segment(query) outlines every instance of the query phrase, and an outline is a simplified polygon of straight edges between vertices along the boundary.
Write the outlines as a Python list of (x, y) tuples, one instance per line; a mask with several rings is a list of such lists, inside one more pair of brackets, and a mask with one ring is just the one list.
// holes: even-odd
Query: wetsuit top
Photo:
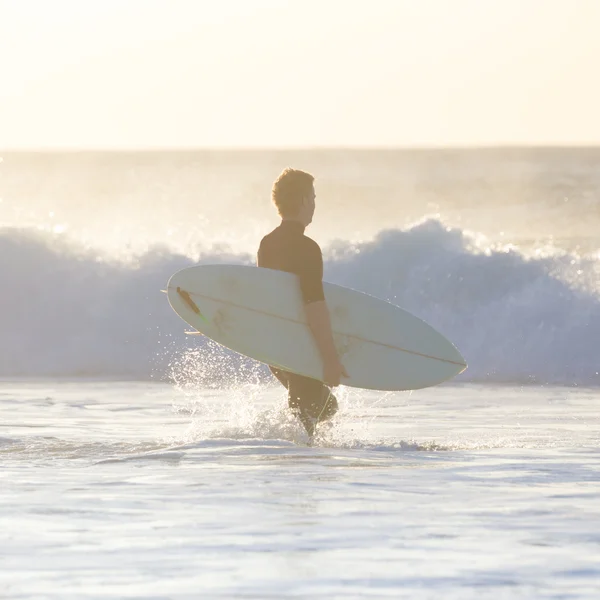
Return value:
[(258, 252), (258, 266), (289, 272), (298, 276), (303, 300), (305, 304), (324, 300), (322, 277), (323, 277), (323, 263), (321, 249), (315, 241), (304, 235), (305, 228), (300, 222), (284, 220), (279, 226), (262, 239)]

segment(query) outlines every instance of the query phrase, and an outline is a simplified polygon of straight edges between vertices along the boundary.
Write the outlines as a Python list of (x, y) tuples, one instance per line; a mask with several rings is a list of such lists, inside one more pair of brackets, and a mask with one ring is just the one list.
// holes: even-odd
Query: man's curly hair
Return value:
[(298, 212), (302, 204), (303, 199), (311, 193), (314, 180), (312, 175), (303, 171), (290, 168), (285, 168), (274, 183), (272, 189), (272, 199), (281, 217), (294, 217)]

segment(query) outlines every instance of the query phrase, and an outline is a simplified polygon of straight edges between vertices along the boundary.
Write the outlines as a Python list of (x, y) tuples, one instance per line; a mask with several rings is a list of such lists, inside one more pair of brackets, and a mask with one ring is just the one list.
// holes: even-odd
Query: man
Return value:
[(323, 362), (323, 380), (327, 385), (318, 380), (288, 372), (271, 366), (272, 372), (288, 391), (288, 405), (301, 420), (311, 440), (317, 423), (331, 418), (338, 410), (337, 400), (328, 386), (338, 386), (342, 376), (349, 377), (339, 359), (333, 340), (330, 318), (323, 291), (323, 265), (321, 249), (316, 242), (304, 235), (304, 230), (312, 221), (315, 209), (314, 177), (307, 172), (286, 168), (273, 184), (272, 199), (282, 219), (281, 224), (262, 239), (258, 252), (258, 266), (294, 273), (298, 278), (308, 324)]

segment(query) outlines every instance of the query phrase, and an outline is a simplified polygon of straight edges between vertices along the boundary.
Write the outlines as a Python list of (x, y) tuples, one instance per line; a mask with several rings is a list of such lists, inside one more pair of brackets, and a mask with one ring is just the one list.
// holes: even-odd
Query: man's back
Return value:
[(258, 266), (292, 273), (298, 276), (304, 303), (316, 302), (324, 299), (322, 280), (323, 274), (323, 267), (322, 254), (319, 246), (315, 241), (304, 235), (304, 225), (295, 221), (282, 220), (282, 224), (262, 239), (258, 252)]

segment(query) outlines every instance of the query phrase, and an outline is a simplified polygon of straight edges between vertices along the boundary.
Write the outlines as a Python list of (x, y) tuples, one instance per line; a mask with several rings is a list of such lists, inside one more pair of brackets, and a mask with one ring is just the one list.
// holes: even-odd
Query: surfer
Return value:
[(288, 406), (299, 418), (312, 440), (317, 423), (331, 418), (338, 411), (338, 403), (330, 388), (339, 385), (342, 376), (349, 377), (339, 358), (333, 340), (329, 313), (323, 291), (323, 263), (321, 249), (315, 241), (304, 235), (305, 228), (311, 223), (315, 210), (314, 176), (302, 171), (286, 168), (273, 184), (272, 199), (282, 220), (280, 225), (262, 239), (258, 252), (257, 266), (294, 273), (298, 277), (307, 320), (323, 362), (323, 382), (270, 366), (272, 373), (288, 391)]

